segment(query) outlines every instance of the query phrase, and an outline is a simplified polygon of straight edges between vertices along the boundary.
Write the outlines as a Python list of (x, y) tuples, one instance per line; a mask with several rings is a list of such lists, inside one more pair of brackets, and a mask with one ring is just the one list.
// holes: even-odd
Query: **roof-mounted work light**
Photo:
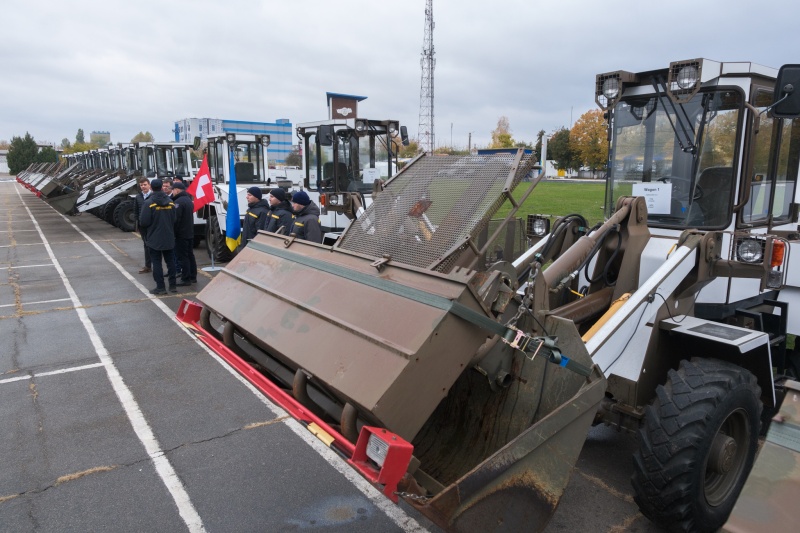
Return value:
[(621, 96), (624, 89), (624, 84), (635, 81), (635, 75), (629, 72), (623, 71), (617, 71), (609, 73), (599, 74), (596, 77), (596, 82), (595, 101), (602, 110), (606, 110), (614, 106)]

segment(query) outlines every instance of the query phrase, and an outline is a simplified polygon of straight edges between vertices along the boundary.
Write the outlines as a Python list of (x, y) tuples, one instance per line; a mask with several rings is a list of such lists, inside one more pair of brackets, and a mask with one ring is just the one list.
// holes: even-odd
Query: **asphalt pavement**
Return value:
[[(197, 286), (181, 287), (178, 294), (154, 298), (148, 291), (156, 285), (150, 274), (137, 274), (143, 262), (142, 242), (136, 233), (125, 233), (90, 214), (63, 217), (7, 175), (0, 175), (0, 418), (3, 467), (0, 471), (0, 531), (343, 531), (439, 531), (407, 504), (392, 504), (329, 449), (269, 401), (196, 340), (173, 316), (183, 298), (193, 298), (214, 274), (201, 271)], [(629, 485), (634, 438), (603, 427), (592, 429), (560, 507), (545, 531), (659, 531), (638, 512)], [(210, 263), (203, 249), (195, 249), (200, 268)]]

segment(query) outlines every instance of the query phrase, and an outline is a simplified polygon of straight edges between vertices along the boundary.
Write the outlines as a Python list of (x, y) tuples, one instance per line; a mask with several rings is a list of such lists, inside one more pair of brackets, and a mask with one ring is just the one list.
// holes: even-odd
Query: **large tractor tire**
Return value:
[(119, 197), (115, 197), (110, 200), (104, 205), (102, 214), (102, 218), (109, 224), (114, 225), (114, 213), (117, 206), (122, 202), (123, 198)]
[(135, 203), (133, 199), (125, 199), (117, 205), (114, 211), (114, 224), (120, 229), (125, 232), (132, 232), (135, 228)]
[(737, 365), (713, 359), (694, 358), (690, 361), (682, 361), (678, 370), (670, 370), (666, 384), (657, 388), (655, 402), (646, 408), (644, 422), (639, 431), (639, 449), (634, 455), (634, 471), (632, 482), (635, 492), (634, 498), (642, 513), (654, 522), (672, 531), (710, 532), (719, 529), (727, 519), (750, 471), (756, 454), (761, 412), (760, 389), (753, 374)]
[(206, 247), (208, 252), (209, 258), (216, 262), (227, 262), (231, 260), (233, 255), (227, 246), (225, 236), (219, 226), (216, 214), (209, 216), (206, 231)]

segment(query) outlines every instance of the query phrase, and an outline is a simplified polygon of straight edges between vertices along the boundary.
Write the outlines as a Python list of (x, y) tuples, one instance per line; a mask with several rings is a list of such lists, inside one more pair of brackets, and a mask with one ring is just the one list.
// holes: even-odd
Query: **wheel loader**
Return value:
[[(714, 531), (726, 521), (754, 461), (759, 435), (782, 397), (782, 377), (796, 372), (796, 353), (785, 344), (800, 320), (788, 312), (800, 289), (800, 269), (789, 266), (798, 245), (796, 180), (800, 158), (800, 97), (793, 91), (800, 81), (800, 67), (787, 65), (779, 71), (748, 63), (721, 63), (698, 59), (643, 73), (611, 72), (596, 77), (596, 98), (608, 118), (610, 148), (605, 221), (591, 227), (580, 213), (556, 219), (531, 214), (526, 221), (529, 248), (509, 255), (496, 253), (498, 240), (508, 239), (521, 204), (536, 191), (535, 162), (523, 152), (485, 156), (420, 156), (390, 179), (371, 204), (330, 247), (261, 231), (192, 301), (184, 300), (177, 315), (196, 335), (392, 499), (403, 498), (447, 531), (541, 531), (554, 513), (591, 424), (607, 424), (638, 438), (632, 482), (639, 509), (655, 523), (674, 531)], [(491, 220), (509, 203), (508, 215), (492, 227)]]

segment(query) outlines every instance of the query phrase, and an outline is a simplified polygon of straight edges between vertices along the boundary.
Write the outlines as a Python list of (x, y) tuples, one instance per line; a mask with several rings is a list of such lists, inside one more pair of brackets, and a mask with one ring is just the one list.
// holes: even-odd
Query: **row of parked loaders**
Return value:
[(17, 175), (17, 181), (41, 198), (59, 212), (68, 215), (75, 215), (86, 212), (92, 213), (124, 231), (135, 230), (134, 197), (138, 190), (137, 182), (140, 177), (170, 179), (177, 177), (186, 180), (191, 180), (190, 145), (177, 143), (136, 143), (62, 156), (58, 163), (34, 163)]

